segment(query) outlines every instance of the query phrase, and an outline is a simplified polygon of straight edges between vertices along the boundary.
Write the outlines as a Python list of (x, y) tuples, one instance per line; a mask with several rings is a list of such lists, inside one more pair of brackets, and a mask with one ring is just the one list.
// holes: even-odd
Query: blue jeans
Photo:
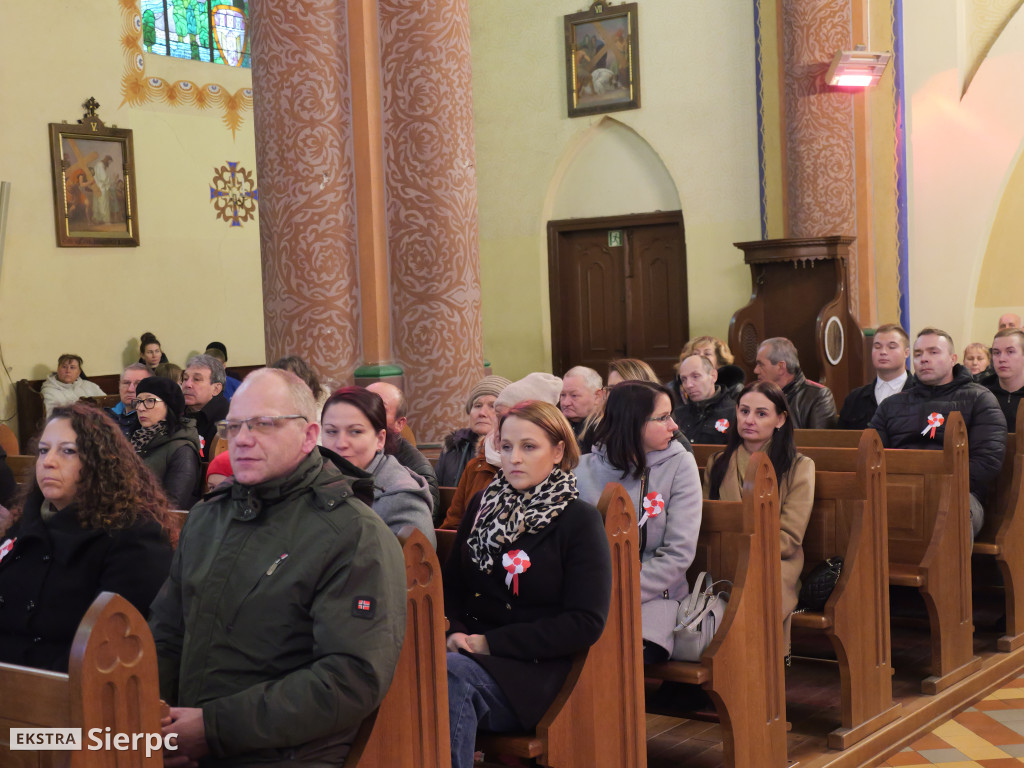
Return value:
[(447, 666), (452, 768), (473, 768), (477, 728), (494, 732), (505, 732), (523, 730), (507, 699), (493, 678), (478, 664), (467, 656), (459, 653), (447, 652)]

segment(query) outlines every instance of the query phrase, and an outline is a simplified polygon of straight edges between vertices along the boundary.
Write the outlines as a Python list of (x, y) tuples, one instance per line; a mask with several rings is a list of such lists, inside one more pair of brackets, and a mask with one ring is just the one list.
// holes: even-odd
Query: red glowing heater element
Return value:
[(876, 85), (884, 72), (892, 53), (884, 52), (869, 52), (859, 45), (852, 51), (837, 51), (826, 75), (826, 82), (831, 86), (864, 88)]

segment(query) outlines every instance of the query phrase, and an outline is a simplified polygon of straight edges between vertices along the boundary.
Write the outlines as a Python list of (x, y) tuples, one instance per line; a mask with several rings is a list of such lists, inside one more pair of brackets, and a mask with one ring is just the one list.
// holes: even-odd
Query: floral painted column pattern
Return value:
[(380, 0), (385, 162), (394, 352), (405, 372), (406, 393), (410, 403), (410, 419), (419, 441), (438, 441), (451, 429), (466, 426), (465, 401), (471, 388), (483, 376), (480, 305), (477, 198), (474, 149), (468, 8), (466, 0)]
[(268, 363), (283, 355), (300, 355), (314, 366), (326, 383), (339, 384), (349, 380), (360, 359), (353, 165), (351, 153), (351, 114), (345, 5), (334, 0), (294, 0), (253, 3), (251, 23), (254, 89), (258, 94), (254, 107), (259, 189), (266, 351)]
[[(852, 48), (852, 12), (850, 0), (783, 0), (783, 50), (785, 78), (784, 86), (788, 208), (787, 237), (810, 237), (857, 234), (854, 113), (850, 94), (830, 89), (823, 79), (836, 50)], [(862, 244), (858, 239), (850, 246), (849, 285), (857, 286), (857, 251)], [(857, 315), (857, 290), (850, 290), (850, 309)]]

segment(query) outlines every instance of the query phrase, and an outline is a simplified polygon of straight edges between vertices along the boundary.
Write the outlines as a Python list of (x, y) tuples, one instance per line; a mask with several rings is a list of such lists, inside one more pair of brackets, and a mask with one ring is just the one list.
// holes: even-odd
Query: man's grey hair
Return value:
[(210, 379), (211, 383), (218, 383), (223, 386), (226, 382), (226, 375), (224, 364), (219, 360), (212, 356), (204, 354), (197, 354), (189, 358), (186, 365), (186, 369), (194, 367), (207, 368), (210, 372)]
[(152, 375), (150, 369), (145, 364), (136, 362), (129, 365), (124, 368), (122, 375), (130, 371), (145, 371)]
[(275, 378), (286, 386), (296, 414), (303, 416), (310, 423), (318, 422), (316, 404), (309, 386), (295, 374), (287, 370), (267, 367), (254, 370), (248, 374), (237, 392), (247, 389), (259, 383), (264, 378)]
[(801, 371), (797, 350), (794, 344), (788, 339), (784, 337), (775, 337), (764, 340), (758, 349), (766, 349), (769, 361), (774, 365), (783, 361), (786, 365), (788, 373), (794, 376), (798, 375)]
[(601, 389), (603, 385), (603, 380), (600, 374), (595, 370), (591, 368), (583, 366), (575, 366), (567, 371), (562, 378), (575, 377), (582, 378), (588, 389), (595, 391)]

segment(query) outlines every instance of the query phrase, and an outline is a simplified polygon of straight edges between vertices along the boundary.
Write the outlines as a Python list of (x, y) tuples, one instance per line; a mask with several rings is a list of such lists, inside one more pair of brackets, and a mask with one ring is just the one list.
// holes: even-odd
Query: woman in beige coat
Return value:
[(813, 505), (815, 473), (814, 462), (796, 451), (788, 404), (782, 391), (774, 384), (766, 382), (752, 382), (743, 389), (738, 400), (736, 419), (729, 429), (726, 449), (710, 457), (705, 476), (705, 496), (710, 499), (738, 501), (742, 496), (743, 480), (751, 454), (761, 451), (767, 454), (775, 470), (779, 488), (781, 569), (784, 642), (787, 658), (789, 654), (791, 616), (797, 605), (800, 580), (804, 559), (802, 543)]

